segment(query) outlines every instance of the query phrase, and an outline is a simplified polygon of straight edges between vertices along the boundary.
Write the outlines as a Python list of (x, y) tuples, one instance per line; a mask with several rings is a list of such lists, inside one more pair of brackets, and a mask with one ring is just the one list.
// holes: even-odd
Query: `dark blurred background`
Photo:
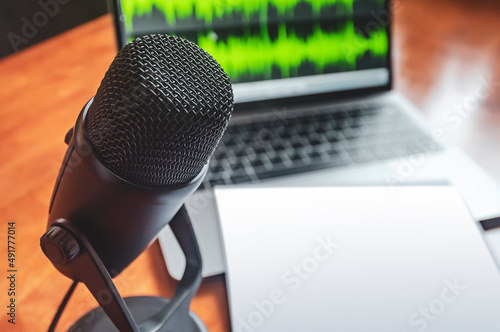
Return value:
[(67, 30), (104, 14), (107, 12), (106, 0), (1, 0), (0, 5), (0, 58), (35, 44)]

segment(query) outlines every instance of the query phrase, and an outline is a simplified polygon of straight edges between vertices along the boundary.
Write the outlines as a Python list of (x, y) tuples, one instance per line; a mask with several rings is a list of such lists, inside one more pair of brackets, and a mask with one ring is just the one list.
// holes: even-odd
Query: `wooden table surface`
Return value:
[[(45, 230), (49, 201), (56, 175), (66, 148), (63, 139), (66, 132), (74, 123), (83, 105), (95, 92), (116, 51), (111, 17), (105, 16), (31, 48), (0, 61), (0, 204), (0, 308), (0, 331), (41, 331), (46, 330), (58, 305), (71, 282), (56, 271), (39, 249), (38, 240)], [(464, 149), (500, 183), (500, 59), (500, 6), (497, 1), (423, 0), (395, 0), (394, 11), (396, 15), (394, 31), (394, 58), (396, 89), (406, 96), (421, 109), (434, 126), (444, 126), (452, 140)], [(167, 273), (158, 243), (154, 243), (114, 281), (122, 295), (156, 295), (169, 297), (173, 294), (176, 283)], [(191, 306), (211, 331), (230, 331), (227, 296), (223, 277), (216, 277), (204, 281)], [(8, 302), (7, 257), (6, 241), (8, 221), (16, 221), (16, 314), (16, 325), (9, 324), (5, 313)], [(81, 284), (69, 303), (58, 327), (59, 331), (67, 330), (73, 321), (97, 305), (89, 293)], [(451, 126), (445, 115), (470, 102), (475, 98), (474, 107), (467, 108), (460, 125)], [(490, 94), (475, 97), (475, 91), (481, 87), (486, 87)]]

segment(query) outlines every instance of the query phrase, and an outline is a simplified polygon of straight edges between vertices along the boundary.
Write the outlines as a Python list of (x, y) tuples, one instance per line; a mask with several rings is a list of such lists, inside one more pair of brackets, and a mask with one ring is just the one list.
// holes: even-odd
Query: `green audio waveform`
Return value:
[(185, 18), (194, 17), (209, 23), (215, 18), (220, 18), (235, 13), (240, 13), (247, 18), (254, 13), (260, 13), (263, 18), (267, 17), (267, 12), (270, 5), (277, 9), (278, 15), (283, 16), (288, 12), (293, 14), (293, 8), (302, 2), (310, 4), (314, 13), (318, 15), (323, 6), (341, 4), (347, 13), (352, 13), (353, 3), (357, 0), (121, 0), (122, 11), (125, 17), (127, 27), (132, 28), (132, 18), (135, 16), (140, 16), (151, 13), (154, 6), (165, 15), (167, 22), (174, 24), (177, 18)]
[(263, 35), (240, 37), (229, 36), (224, 42), (216, 40), (209, 35), (198, 35), (198, 44), (218, 61), (231, 78), (236, 80), (243, 75), (255, 76), (262, 75), (266, 78), (271, 78), (273, 66), (280, 68), (282, 77), (290, 77), (290, 71), (296, 71), (302, 63), (307, 62), (313, 64), (318, 74), (322, 72), (327, 65), (335, 65), (349, 69), (355, 69), (358, 58), (368, 52), (374, 57), (385, 57), (388, 51), (388, 38), (385, 30), (375, 31), (366, 39), (361, 33), (357, 33), (352, 22), (346, 25), (344, 29), (336, 32), (324, 32), (317, 26), (308, 38), (302, 39), (292, 32), (287, 33), (285, 25), (280, 25), (277, 39), (271, 40), (266, 31)]

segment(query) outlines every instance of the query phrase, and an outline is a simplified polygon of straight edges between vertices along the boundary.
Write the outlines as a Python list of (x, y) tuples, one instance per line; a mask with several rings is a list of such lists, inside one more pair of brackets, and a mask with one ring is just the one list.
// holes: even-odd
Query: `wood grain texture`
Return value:
[[(85, 102), (93, 96), (116, 51), (111, 19), (107, 16), (96, 20), (0, 61), (0, 249), (0, 309), (0, 331), (41, 331), (46, 330), (59, 303), (71, 282), (55, 270), (39, 249), (38, 242), (45, 229), (49, 201), (56, 175), (66, 147), (63, 141), (65, 133), (74, 123)], [(433, 125), (444, 126), (443, 114), (456, 103), (460, 103), (480, 85), (482, 79), (491, 77), (489, 85), (491, 92), (457, 129), (449, 129), (450, 138), (463, 147), (500, 182), (500, 158), (498, 154), (500, 146), (500, 83), (500, 62), (497, 57), (500, 52), (500, 7), (496, 1), (420, 0), (401, 0), (395, 2), (394, 57), (396, 88), (422, 109)], [(156, 242), (125, 270), (115, 281), (122, 295), (149, 295), (172, 296), (176, 283), (167, 273), (159, 247)], [(192, 304), (192, 310), (198, 314), (212, 332), (230, 331), (227, 298), (223, 276), (204, 281)], [(5, 247), (8, 220), (15, 220), (17, 225), (17, 318), (15, 326), (8, 324), (4, 313), (7, 302), (6, 260)], [(79, 286), (62, 318), (58, 331), (67, 330), (71, 323), (97, 304), (83, 286)]]

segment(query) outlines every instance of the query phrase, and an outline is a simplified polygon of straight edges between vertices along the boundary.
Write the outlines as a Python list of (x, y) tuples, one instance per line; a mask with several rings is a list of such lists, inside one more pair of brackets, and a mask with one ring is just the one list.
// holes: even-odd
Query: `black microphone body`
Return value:
[[(177, 37), (162, 35), (151, 35), (139, 38), (124, 47), (118, 54), (105, 75), (95, 96), (85, 105), (76, 122), (68, 147), (53, 193), (49, 211), (48, 228), (58, 219), (68, 220), (87, 237), (112, 277), (116, 276), (150, 244), (178, 211), (186, 198), (199, 187), (208, 168), (208, 161), (229, 122), (233, 106), (232, 88), (229, 79), (218, 63), (207, 53), (191, 42)], [(43, 243), (42, 249), (53, 253), (52, 258), (63, 257), (51, 244)], [(73, 279), (78, 277), (56, 265), (61, 272)]]
[[(208, 163), (197, 176), (187, 183), (162, 188), (140, 186), (123, 179), (112, 172), (99, 161), (86, 137), (83, 125), (92, 100), (85, 106), (78, 118), (54, 190), (49, 211), (48, 228), (56, 220), (62, 218), (70, 221), (84, 233), (89, 240), (112, 277), (116, 276), (138, 256), (155, 239), (157, 235), (174, 216), (187, 198), (199, 187), (207, 171)], [(62, 265), (56, 265), (60, 272), (73, 279), (79, 278)]]

